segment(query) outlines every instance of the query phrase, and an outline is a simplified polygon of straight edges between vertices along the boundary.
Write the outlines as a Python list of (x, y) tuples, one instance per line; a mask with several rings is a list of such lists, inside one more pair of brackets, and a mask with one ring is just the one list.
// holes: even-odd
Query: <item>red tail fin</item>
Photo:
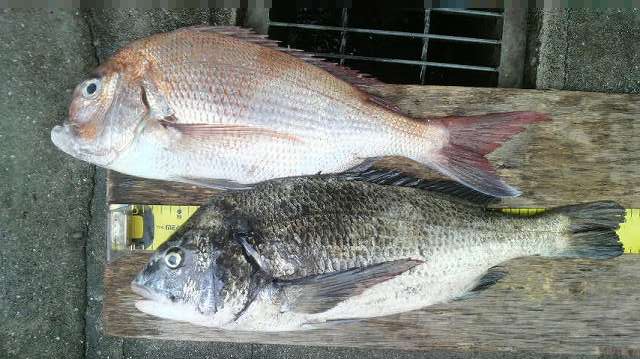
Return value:
[(518, 196), (520, 192), (507, 184), (497, 176), (494, 168), (484, 156), (502, 145), (505, 141), (524, 130), (527, 124), (550, 120), (546, 114), (531, 112), (510, 112), (508, 113), (495, 113), (476, 116), (430, 118), (430, 122), (440, 122), (448, 131), (448, 144), (438, 151), (436, 156), (428, 160), (429, 164), (448, 176), (480, 192), (497, 197), (505, 197)]

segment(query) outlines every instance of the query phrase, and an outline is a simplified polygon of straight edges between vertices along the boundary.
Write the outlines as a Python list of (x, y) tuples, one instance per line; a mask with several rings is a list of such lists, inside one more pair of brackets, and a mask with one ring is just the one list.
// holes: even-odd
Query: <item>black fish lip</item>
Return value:
[(138, 284), (134, 281), (131, 284), (131, 290), (136, 294), (143, 297), (143, 298), (151, 300), (156, 299), (152, 292), (148, 289), (145, 287)]

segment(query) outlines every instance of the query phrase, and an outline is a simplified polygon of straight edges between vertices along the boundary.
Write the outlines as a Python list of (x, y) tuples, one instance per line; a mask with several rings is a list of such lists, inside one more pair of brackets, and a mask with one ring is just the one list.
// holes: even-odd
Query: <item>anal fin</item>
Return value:
[(313, 322), (308, 322), (301, 325), (301, 328), (306, 330), (319, 329), (328, 329), (340, 326), (350, 325), (360, 323), (367, 318), (346, 318), (344, 319), (331, 319), (323, 321)]
[(496, 174), (495, 170), (487, 158), (482, 155), (457, 145), (449, 145), (439, 151), (439, 158), (431, 162), (431, 166), (447, 176), (475, 190), (488, 195), (500, 198), (505, 197), (515, 197), (521, 194), (519, 190), (509, 185)]
[(465, 300), (473, 298), (479, 295), (482, 291), (487, 289), (493, 286), (507, 275), (507, 271), (501, 266), (494, 266), (481, 276), (470, 291), (455, 299), (456, 301), (461, 300)]
[(501, 266), (494, 266), (489, 269), (478, 281), (473, 289), (471, 289), (471, 292), (478, 292), (486, 289), (494, 285), (503, 278), (507, 275), (507, 271)]

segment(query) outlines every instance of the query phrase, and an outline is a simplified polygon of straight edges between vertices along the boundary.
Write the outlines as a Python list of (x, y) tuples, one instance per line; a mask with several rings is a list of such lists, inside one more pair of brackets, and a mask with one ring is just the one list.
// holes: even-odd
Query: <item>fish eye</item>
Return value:
[(181, 266), (183, 262), (184, 257), (182, 251), (182, 250), (177, 247), (172, 247), (165, 252), (164, 259), (165, 264), (171, 269), (175, 269)]
[(98, 79), (91, 79), (87, 81), (86, 81), (83, 87), (82, 92), (83, 96), (86, 98), (93, 98), (99, 92), (100, 88), (100, 80)]

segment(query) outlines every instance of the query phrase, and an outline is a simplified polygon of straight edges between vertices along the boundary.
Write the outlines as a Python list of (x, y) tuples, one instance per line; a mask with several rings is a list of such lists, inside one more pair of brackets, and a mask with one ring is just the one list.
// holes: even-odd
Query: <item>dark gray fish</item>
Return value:
[[(489, 286), (497, 278), (490, 268), (513, 258), (527, 256), (610, 258), (622, 254), (622, 247), (615, 232), (624, 217), (624, 209), (614, 202), (597, 202), (556, 208), (532, 217), (521, 217), (490, 210), (483, 204), (470, 202), (450, 194), (407, 187), (425, 185), (421, 182), (390, 177), (391, 182), (405, 186), (391, 186), (348, 180), (341, 177), (314, 177), (282, 179), (261, 183), (251, 190), (222, 193), (200, 209), (171, 239), (159, 248), (132, 284), (133, 290), (146, 298), (135, 305), (142, 311), (156, 316), (212, 327), (242, 330), (271, 331), (294, 330), (326, 321), (380, 316), (412, 310), (462, 297), (476, 288)], [(458, 185), (432, 186), (470, 198)]]

